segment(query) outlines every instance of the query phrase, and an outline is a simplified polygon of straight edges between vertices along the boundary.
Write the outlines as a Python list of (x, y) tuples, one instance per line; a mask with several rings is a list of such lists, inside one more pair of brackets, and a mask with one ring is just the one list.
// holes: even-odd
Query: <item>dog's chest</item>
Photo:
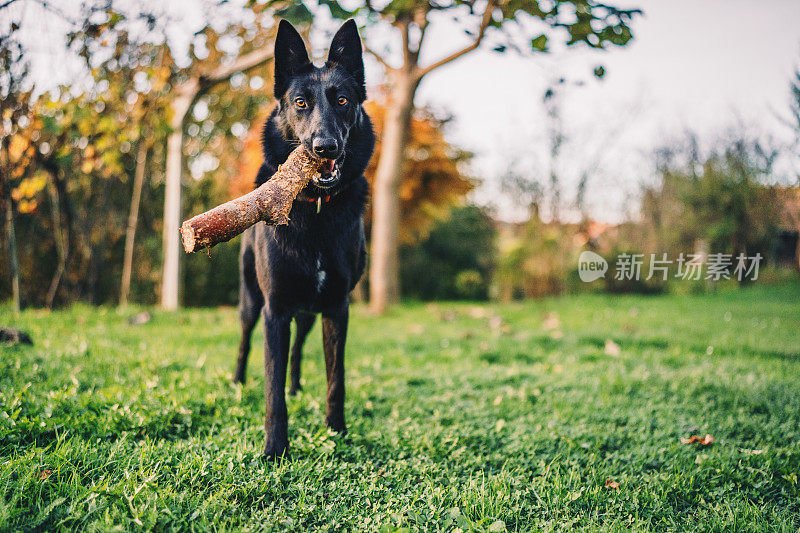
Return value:
[(316, 290), (318, 294), (321, 294), (324, 288), (327, 277), (327, 273), (323, 265), (322, 260), (322, 253), (318, 252), (315, 266), (316, 276), (315, 274), (316, 282)]
[(341, 255), (318, 241), (315, 245), (304, 245), (298, 242), (290, 248), (283, 247), (270, 254), (270, 292), (289, 305), (312, 311), (319, 310), (340, 300), (347, 292), (345, 271), (348, 265), (341, 264)]

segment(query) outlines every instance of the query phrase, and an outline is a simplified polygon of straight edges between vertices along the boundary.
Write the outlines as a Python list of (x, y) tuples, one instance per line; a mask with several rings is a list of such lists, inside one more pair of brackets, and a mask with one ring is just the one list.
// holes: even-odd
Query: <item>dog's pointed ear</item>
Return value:
[(306, 47), (301, 36), (290, 22), (281, 19), (275, 41), (274, 58), (274, 94), (276, 99), (280, 99), (287, 90), (289, 78), (302, 67), (310, 62)]
[(348, 19), (340, 28), (334, 36), (331, 44), (328, 59), (328, 63), (336, 64), (342, 67), (354, 78), (358, 85), (361, 102), (366, 99), (365, 79), (362, 55), (362, 47), (356, 24), (353, 19)]

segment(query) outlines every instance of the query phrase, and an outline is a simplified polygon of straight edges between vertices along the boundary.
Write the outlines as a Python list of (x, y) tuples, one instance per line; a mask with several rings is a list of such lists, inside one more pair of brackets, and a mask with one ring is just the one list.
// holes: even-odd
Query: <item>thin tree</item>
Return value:
[(0, 36), (0, 116), (6, 120), (0, 121), (0, 198), (4, 215), (6, 238), (6, 248), (11, 276), (12, 304), (14, 312), (18, 313), (21, 307), (20, 278), (15, 223), (15, 207), (12, 195), (14, 188), (13, 180), (17, 177), (12, 175), (12, 168), (17, 168), (24, 172), (25, 168), (12, 167), (10, 148), (10, 139), (17, 132), (21, 117), (27, 117), (30, 108), (31, 90), (25, 90), (28, 72), (28, 64), (21, 45), (14, 36), (19, 30), (19, 25), (12, 24), (7, 34)]
[(796, 133), (798, 149), (800, 146), (800, 67), (793, 75), (790, 85), (791, 98), (790, 103), (790, 111), (792, 118), (791, 124)]
[(146, 167), (148, 147), (147, 141), (142, 137), (139, 142), (137, 152), (133, 188), (131, 198), (131, 203), (126, 230), (123, 264), (119, 302), (120, 307), (127, 305), (130, 288), (135, 237), (137, 223)]
[(7, 252), (11, 276), (12, 292), (12, 304), (15, 314), (19, 313), (21, 305), (20, 298), (20, 281), (16, 239), (14, 211), (13, 201), (9, 189), (9, 182), (3, 177), (3, 186), (4, 209), (7, 243)]
[(199, 97), (216, 85), (226, 82), (237, 72), (247, 72), (268, 62), (273, 56), (273, 49), (259, 49), (240, 56), (229, 65), (221, 65), (189, 77), (175, 87), (174, 92), (175, 96), (171, 103), (170, 133), (167, 142), (163, 244), (164, 256), (161, 301), (161, 306), (168, 310), (176, 310), (179, 305), (179, 268), (180, 246), (178, 229), (180, 225), (182, 159), (184, 123), (188, 114)]
[[(791, 103), (791, 112), (793, 119), (793, 124), (796, 134), (796, 147), (800, 150), (800, 68), (794, 73), (794, 77), (791, 83), (791, 94), (792, 98)], [(796, 268), (800, 271), (800, 238), (798, 242), (795, 255), (796, 261)]]
[(53, 233), (57, 256), (57, 265), (48, 290), (46, 298), (46, 307), (52, 309), (67, 266), (68, 256), (69, 239), (62, 227), (60, 203), (60, 196), (58, 190), (55, 185), (51, 183), (47, 189), (50, 197), (51, 214), (53, 227)]

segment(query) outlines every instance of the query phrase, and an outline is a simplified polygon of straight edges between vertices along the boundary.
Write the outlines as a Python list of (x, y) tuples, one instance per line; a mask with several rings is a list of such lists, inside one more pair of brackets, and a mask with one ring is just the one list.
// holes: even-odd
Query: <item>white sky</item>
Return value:
[[(619, 0), (624, 7), (641, 7), (646, 13), (634, 22), (634, 41), (626, 47), (600, 52), (580, 48), (526, 57), (509, 52), (503, 55), (481, 49), (431, 74), (421, 85), (416, 102), (450, 113), (456, 118), (447, 132), (451, 141), (477, 154), (472, 171), (486, 183), (475, 195), (480, 203), (500, 203), (496, 177), (506, 169), (509, 159), (517, 159), (523, 169), (541, 173), (545, 131), (541, 96), (549, 81), (561, 76), (587, 82), (581, 87), (571, 87), (563, 101), (564, 120), (568, 138), (562, 170), (566, 197), (579, 171), (592, 169), (589, 185), (590, 212), (594, 217), (612, 221), (631, 211), (639, 184), (652, 178), (647, 161), (654, 148), (690, 129), (708, 144), (731, 125), (742, 124), (762, 135), (788, 144), (792, 133), (777, 118), (786, 115), (789, 101), (789, 79), (800, 62), (800, 0)], [(20, 9), (31, 10), (23, 20), (33, 30), (34, 78), (53, 84), (73, 78), (78, 66), (63, 58), (63, 29), (20, 0)], [(468, 42), (461, 28), (445, 19), (432, 23), (422, 63), (437, 59)], [(160, 5), (178, 21), (172, 40), (185, 47), (188, 36), (207, 20), (198, 0), (174, 0)], [(367, 60), (367, 83), (380, 81), (380, 66)], [(62, 11), (74, 13), (79, 0), (52, 0)], [(311, 37), (316, 49), (325, 49), (329, 35), (320, 30)], [(607, 69), (604, 81), (595, 80), (590, 73), (600, 63)], [(380, 27), (366, 35), (369, 42), (381, 37)], [(332, 28), (320, 20), (320, 27)]]
[[(585, 164), (598, 167), (588, 187), (594, 217), (615, 220), (630, 209), (629, 196), (637, 190), (638, 183), (650, 179), (645, 157), (657, 146), (690, 130), (709, 143), (727, 128), (740, 124), (778, 141), (789, 142), (792, 133), (778, 119), (788, 113), (790, 77), (800, 62), (800, 0), (626, 0), (625, 4), (646, 11), (634, 24), (635, 40), (627, 46), (603, 52), (573, 50), (548, 56), (539, 55), (530, 58), (480, 51), (431, 74), (421, 87), (417, 102), (447, 109), (457, 117), (449, 138), (478, 154), (476, 173), (490, 178), (504, 169), (511, 156), (536, 149), (543, 140), (541, 96), (549, 80), (566, 73), (569, 78), (587, 80), (586, 86), (571, 89), (563, 104), (568, 135), (574, 140), (568, 149), (578, 168)], [(436, 43), (442, 52), (428, 54), (436, 58), (462, 38), (457, 30), (443, 28)], [(592, 81), (591, 71), (596, 64), (604, 64), (607, 73), (603, 81)], [(490, 201), (495, 197), (491, 182), (478, 200)], [(599, 163), (594, 154), (599, 142), (609, 150)]]

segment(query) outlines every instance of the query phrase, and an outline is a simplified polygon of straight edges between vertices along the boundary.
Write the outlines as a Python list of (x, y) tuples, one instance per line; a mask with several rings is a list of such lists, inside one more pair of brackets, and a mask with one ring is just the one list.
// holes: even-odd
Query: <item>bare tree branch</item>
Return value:
[(418, 71), (417, 77), (422, 78), (433, 70), (453, 61), (473, 51), (479, 47), (485, 35), (487, 29), (492, 19), (493, 10), (497, 5), (495, 1), (490, 0), (484, 10), (479, 28), (478, 33), (474, 41), (468, 46)]
[(208, 72), (201, 74), (201, 79), (206, 82), (217, 83), (225, 80), (229, 78), (235, 73), (241, 71), (246, 71), (265, 63), (273, 58), (273, 51), (266, 48), (253, 51), (238, 57), (234, 62), (229, 65), (222, 65)]
[(364, 50), (374, 57), (376, 60), (388, 70), (394, 70), (394, 68), (379, 54), (368, 46), (369, 45), (364, 44)]
[(413, 59), (413, 55), (410, 46), (410, 37), (409, 33), (410, 21), (406, 19), (400, 19), (395, 24), (401, 31), (403, 56), (404, 60), (403, 65), (407, 70), (411, 70), (416, 66)]
[(0, 4), (0, 10), (4, 9), (19, 0), (8, 0)]
[(427, 29), (429, 25), (429, 21), (427, 18), (427, 13), (421, 10), (416, 14), (415, 19), (420, 31), (420, 35), (417, 44), (416, 49), (414, 52), (418, 60), (420, 54)]

